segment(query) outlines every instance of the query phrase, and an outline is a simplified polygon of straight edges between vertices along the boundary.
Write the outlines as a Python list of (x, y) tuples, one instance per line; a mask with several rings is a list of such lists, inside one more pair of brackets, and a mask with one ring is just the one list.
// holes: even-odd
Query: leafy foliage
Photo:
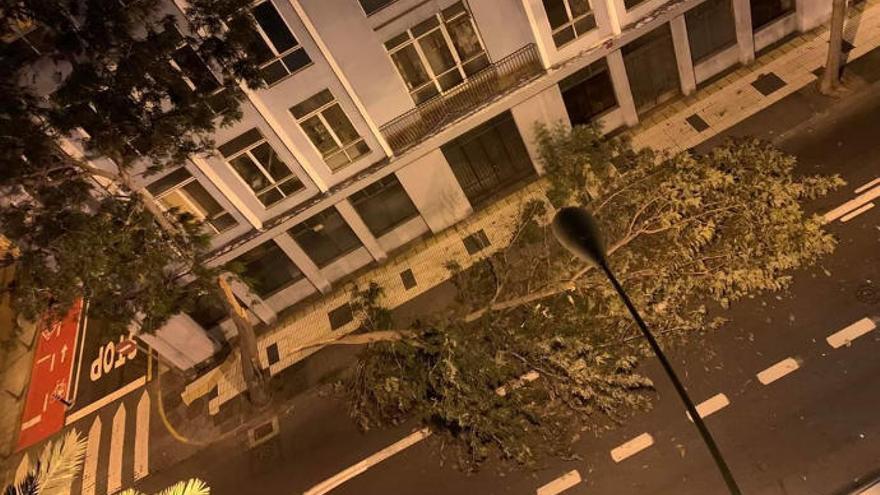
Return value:
[(549, 453), (566, 455), (582, 429), (602, 428), (649, 404), (650, 381), (636, 372), (639, 358), (646, 352), (622, 303), (600, 273), (567, 254), (553, 238), (548, 225), (554, 207), (580, 203), (594, 212), (607, 239), (610, 262), (654, 332), (666, 339), (682, 339), (719, 326), (723, 319), (709, 314), (707, 303), (724, 305), (753, 293), (782, 290), (790, 284), (792, 270), (809, 265), (835, 248), (835, 239), (822, 229), (820, 219), (806, 216), (800, 203), (820, 196), (843, 183), (838, 177), (795, 177), (795, 159), (766, 144), (751, 140), (727, 143), (704, 155), (658, 156), (649, 150), (635, 151), (625, 138), (603, 139), (595, 127), (577, 127), (572, 130), (542, 128), (538, 134), (548, 182), (547, 200), (527, 203), (513, 227), (509, 245), (466, 270), (450, 267), (459, 297), (453, 308), (416, 330), (414, 338), (372, 345), (363, 355), (351, 382), (351, 414), (363, 428), (399, 423), (413, 416), (430, 426), (457, 449), (461, 466), (471, 470), (493, 454), (526, 465)]
[(85, 441), (75, 429), (71, 429), (59, 440), (48, 442), (44, 447), (35, 465), (22, 480), (18, 480), (4, 489), (4, 495), (61, 495), (69, 493), (70, 485), (77, 474), (82, 463), (86, 448)]
[[(261, 85), (256, 62), (248, 58), (245, 48), (254, 34), (251, 17), (243, 14), (246, 3), (240, 0), (199, 0), (189, 3), (188, 20), (158, 0), (144, 0), (135, 2), (0, 0), (0, 36), (19, 41), (0, 44), (0, 156), (0, 191), (5, 199), (0, 206), (0, 231), (16, 245), (19, 277), (10, 289), (15, 307), (31, 319), (42, 314), (64, 314), (77, 297), (88, 297), (92, 316), (108, 321), (121, 331), (134, 321), (146, 332), (160, 327), (168, 317), (194, 305), (199, 296), (215, 293), (210, 280), (217, 274), (199, 264), (208, 242), (197, 221), (189, 215), (172, 212), (177, 222), (170, 222), (148, 195), (139, 191), (132, 177), (182, 165), (189, 155), (213, 150), (212, 131), (239, 119), (240, 80), (255, 88)], [(217, 83), (188, 85), (175, 65), (185, 55), (210, 67)], [(183, 289), (176, 282), (183, 275), (196, 280)]]

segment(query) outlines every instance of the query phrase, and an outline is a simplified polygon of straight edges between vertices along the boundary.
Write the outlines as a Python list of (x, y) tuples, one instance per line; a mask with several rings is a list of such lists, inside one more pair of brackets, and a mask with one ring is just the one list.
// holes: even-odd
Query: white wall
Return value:
[(471, 206), (440, 149), (435, 149), (396, 172), (398, 179), (423, 217), (425, 222), (433, 233), (437, 233), (465, 218), (472, 212)]

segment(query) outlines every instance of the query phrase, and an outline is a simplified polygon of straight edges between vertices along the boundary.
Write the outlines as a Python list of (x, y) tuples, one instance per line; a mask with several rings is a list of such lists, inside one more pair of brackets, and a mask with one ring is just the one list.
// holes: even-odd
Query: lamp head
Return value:
[(552, 230), (559, 243), (573, 254), (585, 261), (592, 261), (601, 266), (605, 264), (605, 250), (603, 240), (597, 224), (594, 218), (584, 207), (564, 207), (557, 212), (552, 222)]

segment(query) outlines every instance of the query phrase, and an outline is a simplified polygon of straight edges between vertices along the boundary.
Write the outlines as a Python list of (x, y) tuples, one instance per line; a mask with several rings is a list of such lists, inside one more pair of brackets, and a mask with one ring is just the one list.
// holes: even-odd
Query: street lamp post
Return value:
[(586, 209), (578, 207), (565, 207), (558, 211), (552, 222), (553, 233), (562, 245), (573, 254), (585, 261), (592, 261), (601, 268), (628, 309), (679, 395), (715, 462), (732, 495), (740, 495), (741, 491), (737, 485), (730, 470), (712, 436), (696, 409), (685, 388), (679, 379), (655, 338), (648, 328), (609, 266), (606, 257), (600, 231), (595, 221)]

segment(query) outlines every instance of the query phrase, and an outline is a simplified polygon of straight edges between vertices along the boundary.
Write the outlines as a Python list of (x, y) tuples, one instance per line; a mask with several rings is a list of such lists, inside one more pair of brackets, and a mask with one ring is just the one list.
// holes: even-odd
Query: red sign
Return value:
[(20, 432), (16, 450), (24, 449), (50, 436), (63, 428), (74, 363), (75, 352), (80, 322), (83, 310), (83, 303), (80, 299), (61, 321), (46, 321), (40, 325), (29, 388), (23, 413)]

